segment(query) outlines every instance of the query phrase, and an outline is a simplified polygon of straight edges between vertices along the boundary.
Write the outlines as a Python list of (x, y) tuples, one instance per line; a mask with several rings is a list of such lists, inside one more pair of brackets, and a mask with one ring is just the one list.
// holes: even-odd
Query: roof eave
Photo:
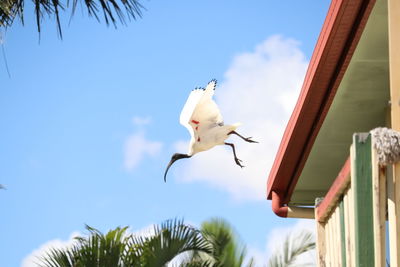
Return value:
[(299, 98), (286, 128), (274, 162), (270, 172), (267, 184), (267, 198), (272, 199), (272, 191), (278, 192), (283, 198), (285, 205), (290, 201), (291, 195), (306, 161), (313, 144), (335, 95), (337, 89), (349, 63), (376, 0), (333, 0), (331, 4), (308, 68)]

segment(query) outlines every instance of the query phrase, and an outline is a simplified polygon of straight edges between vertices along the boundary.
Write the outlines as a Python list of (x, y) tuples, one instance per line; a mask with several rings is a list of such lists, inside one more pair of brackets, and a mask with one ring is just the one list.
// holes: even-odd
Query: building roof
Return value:
[(267, 188), (267, 198), (272, 199), (272, 191), (277, 192), (284, 204), (313, 205), (315, 197), (324, 196), (348, 157), (353, 132), (367, 131), (385, 123), (384, 116), (388, 98), (387, 27), (387, 14), (385, 1), (378, 0), (376, 5), (374, 0), (333, 0), (330, 7), (308, 68), (298, 101), (287, 126), (268, 179)]

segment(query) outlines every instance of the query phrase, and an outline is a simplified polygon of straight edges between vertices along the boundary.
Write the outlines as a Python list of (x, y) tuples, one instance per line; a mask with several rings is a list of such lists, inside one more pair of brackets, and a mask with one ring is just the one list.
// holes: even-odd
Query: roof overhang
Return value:
[[(332, 105), (339, 87), (344, 77), (375, 3), (375, 0), (333, 0), (330, 7), (310, 62), (298, 101), (287, 126), (268, 179), (267, 188), (267, 198), (272, 199), (272, 192), (278, 193), (284, 204), (312, 205), (310, 199), (314, 198), (313, 194), (303, 200), (300, 195), (292, 202), (292, 195), (309, 157), (322, 126)], [(331, 177), (330, 183), (322, 188), (320, 192), (325, 193), (343, 165), (348, 155), (348, 147), (345, 156), (341, 155), (343, 160), (337, 168), (336, 174)], [(372, 125), (364, 125), (361, 127), (349, 128), (347, 132), (357, 129), (369, 127)], [(352, 141), (350, 136), (348, 144)], [(331, 119), (331, 124), (336, 120)], [(327, 129), (334, 127), (330, 125)], [(342, 96), (346, 100), (346, 95)]]

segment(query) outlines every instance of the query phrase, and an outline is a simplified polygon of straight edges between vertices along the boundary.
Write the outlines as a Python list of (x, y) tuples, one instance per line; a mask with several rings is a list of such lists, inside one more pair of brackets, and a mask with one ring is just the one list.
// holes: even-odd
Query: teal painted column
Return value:
[(352, 161), (352, 167), (353, 171), (352, 184), (354, 194), (355, 236), (355, 252), (356, 266), (361, 267), (374, 266), (374, 244), (373, 221), (373, 210), (372, 187), (372, 174), (371, 151), (371, 138), (370, 134), (354, 134), (353, 137), (354, 155)]

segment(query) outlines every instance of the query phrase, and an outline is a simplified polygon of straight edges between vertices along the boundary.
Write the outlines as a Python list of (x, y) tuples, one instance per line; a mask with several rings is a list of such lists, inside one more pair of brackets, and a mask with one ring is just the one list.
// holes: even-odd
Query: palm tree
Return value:
[(245, 265), (244, 263), (246, 255), (246, 248), (240, 241), (238, 235), (230, 224), (226, 221), (220, 218), (213, 218), (202, 223), (201, 227), (201, 231), (204, 237), (211, 246), (211, 253), (195, 252), (185, 266), (204, 266), (222, 267), (224, 266), (228, 267), (254, 266), (253, 259), (252, 259)]
[(269, 260), (268, 267), (279, 267), (302, 266), (313, 266), (313, 263), (304, 263), (302, 264), (296, 263), (300, 255), (312, 250), (315, 248), (315, 242), (313, 233), (305, 230), (297, 233), (291, 233), (287, 235), (281, 247), (278, 247), (275, 251), (271, 256)]
[[(41, 29), (41, 21), (45, 15), (55, 18), (59, 34), (62, 39), (62, 35), (60, 19), (60, 12), (70, 7), (71, 11), (71, 19), (75, 12), (78, 2), (86, 8), (89, 16), (94, 16), (99, 22), (99, 17), (102, 12), (105, 21), (107, 25), (111, 23), (116, 27), (117, 20), (124, 24), (126, 23), (126, 18), (136, 20), (137, 18), (142, 16), (142, 10), (145, 8), (140, 4), (139, 0), (66, 0), (66, 3), (59, 0), (32, 0), (36, 17), (37, 29), (40, 35)], [(17, 16), (23, 24), (24, 22), (24, 0), (0, 0), (0, 28), (11, 26)], [(126, 12), (122, 12), (124, 8)]]
[(72, 247), (60, 249), (50, 249), (40, 260), (39, 266), (46, 267), (84, 267), (88, 266), (99, 267), (147, 266), (164, 266), (173, 259), (183, 253), (194, 251), (200, 251), (204, 253), (210, 253), (210, 248), (205, 239), (203, 239), (199, 231), (192, 227), (184, 224), (181, 220), (169, 220), (160, 225), (154, 226), (153, 233), (149, 237), (126, 233), (127, 227), (114, 229), (105, 234), (87, 225), (86, 228), (89, 232), (89, 236), (85, 237), (77, 237)]
[[(163, 266), (176, 262), (174, 266), (187, 267), (231, 267), (254, 266), (253, 258), (246, 262), (246, 248), (241, 242), (230, 224), (223, 219), (215, 218), (202, 223), (200, 230), (186, 224), (181, 220), (169, 220), (159, 225), (154, 226), (152, 232), (147, 235), (127, 233), (127, 227), (114, 229), (105, 234), (91, 227), (85, 226), (89, 232), (88, 236), (75, 238), (75, 242), (72, 246), (60, 249), (53, 248), (40, 258), (39, 267), (108, 267), (147, 266), (152, 267)], [(314, 248), (315, 244), (312, 233), (308, 232), (300, 232), (299, 234), (287, 236), (282, 247), (276, 250), (269, 260), (268, 267), (276, 267), (299, 266), (296, 261), (300, 255)]]
[(46, 256), (42, 257), (40, 266), (55, 266), (59, 267), (61, 266), (65, 267), (70, 266), (78, 267), (91, 266), (122, 266), (123, 257), (128, 245), (128, 238), (126, 234), (127, 227), (123, 228), (118, 227), (104, 235), (97, 230), (87, 225), (86, 228), (90, 234), (88, 237), (75, 237), (75, 243), (71, 248), (56, 249), (50, 249)]

